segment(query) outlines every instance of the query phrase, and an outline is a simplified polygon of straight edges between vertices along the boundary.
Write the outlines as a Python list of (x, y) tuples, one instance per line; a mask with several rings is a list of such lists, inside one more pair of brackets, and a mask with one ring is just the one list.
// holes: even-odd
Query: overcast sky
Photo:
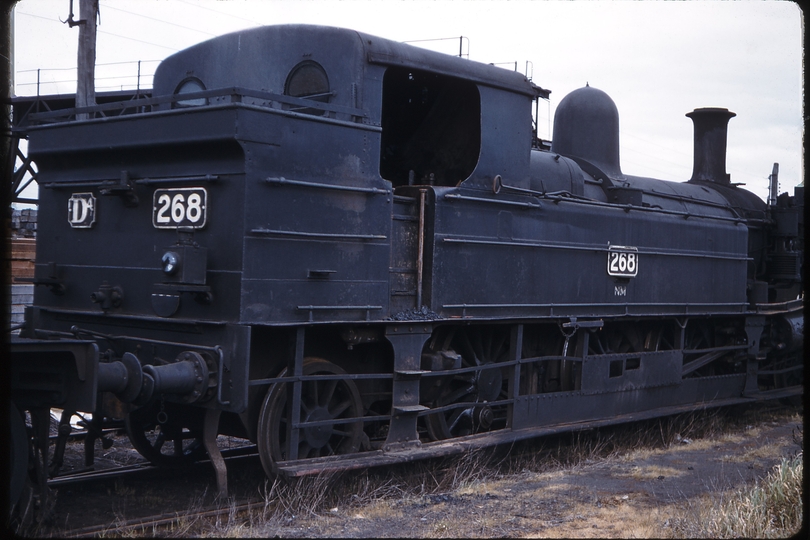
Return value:
[[(616, 103), (620, 114), (621, 165), (623, 173), (679, 181), (688, 180), (692, 172), (693, 125), (684, 115), (698, 107), (725, 107), (738, 114), (729, 123), (727, 170), (732, 178), (765, 199), (772, 164), (779, 161), (781, 192), (803, 181), (802, 152), (802, 12), (793, 2), (773, 0), (721, 2), (693, 1), (587, 2), (583, 1), (419, 0), (101, 0), (97, 46), (96, 91), (135, 87), (140, 59), (142, 88), (149, 88), (158, 61), (175, 52), (218, 35), (260, 25), (307, 23), (346, 27), (398, 41), (452, 37), (456, 39), (417, 44), (456, 55), (463, 35), (463, 53), (475, 62), (504, 63), (505, 69), (528, 70), (535, 83), (552, 91), (548, 107), (541, 106), (540, 137), (551, 139), (550, 122), (557, 104), (568, 93), (587, 83), (608, 93)], [(74, 93), (78, 29), (59, 22), (68, 18), (69, 0), (21, 0), (15, 7), (15, 78), (17, 95), (35, 95), (38, 68), (41, 94)], [(79, 19), (79, 0), (74, 0), (75, 19)]]

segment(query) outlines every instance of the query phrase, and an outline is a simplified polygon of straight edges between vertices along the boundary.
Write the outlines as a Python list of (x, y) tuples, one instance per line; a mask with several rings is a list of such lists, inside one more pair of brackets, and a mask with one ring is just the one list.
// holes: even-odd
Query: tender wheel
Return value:
[[(323, 381), (305, 381), (302, 385), (300, 418), (302, 422), (359, 418), (363, 415), (363, 407), (359, 392), (354, 382), (349, 379)], [(268, 476), (275, 476), (278, 472), (277, 463), (288, 459), (288, 415), (287, 384), (275, 384), (269, 388), (261, 409), (258, 424), (258, 448), (262, 464)], [(363, 438), (363, 421), (303, 428), (299, 433), (298, 459), (302, 459), (357, 452)], [(336, 365), (319, 358), (304, 358), (303, 375), (346, 375), (345, 371)], [(278, 375), (282, 377), (286, 374), (286, 368)]]
[(203, 443), (202, 412), (195, 409), (183, 408), (168, 402), (161, 408), (161, 402), (154, 402), (128, 414), (125, 420), (126, 432), (134, 448), (153, 464), (163, 466), (172, 466), (191, 463), (205, 457), (206, 453)]
[(506, 359), (509, 347), (509, 332), (507, 328), (455, 328), (431, 345), (435, 351), (452, 350), (462, 356), (462, 367), (479, 366), (483, 369), (441, 378), (429, 392), (430, 406), (434, 408), (455, 404), (467, 404), (428, 415), (425, 424), (429, 435), (434, 441), (472, 434), (505, 426), (507, 410), (506, 405), (490, 406), (491, 402), (507, 398), (506, 374), (496, 363)]

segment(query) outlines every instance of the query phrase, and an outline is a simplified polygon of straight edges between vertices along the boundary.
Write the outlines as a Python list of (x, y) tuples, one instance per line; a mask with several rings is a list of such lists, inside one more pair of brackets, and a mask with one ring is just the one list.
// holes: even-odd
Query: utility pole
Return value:
[(2, 168), (3, 189), (2, 208), (7, 209), (6, 198), (11, 196), (10, 185), (11, 185), (10, 174), (13, 170), (16, 153), (16, 147), (12, 149), (12, 139), (11, 135), (12, 117), (11, 99), (13, 92), (13, 47), (14, 43), (13, 28), (13, 9), (17, 0), (0, 0), (0, 166)]
[[(94, 78), (95, 74), (96, 44), (98, 0), (80, 0), (80, 21), (72, 21), (72, 0), (71, 1), (71, 17), (68, 21), (70, 26), (79, 25), (78, 57), (77, 62), (77, 86), (75, 104), (76, 108), (93, 106), (96, 104)], [(87, 113), (78, 114), (76, 119), (86, 119), (90, 117)]]
[[(0, 323), (4, 329), (9, 327), (10, 283), (11, 283), (10, 242), (11, 201), (13, 197), (12, 188), (12, 179), (16, 157), (16, 142), (11, 133), (12, 123), (12, 111), (11, 98), (13, 94), (13, 49), (14, 43), (13, 20), (13, 8), (18, 0), (0, 0), (0, 186), (3, 190), (0, 194), (0, 256), (2, 260), (2, 287), (0, 291), (0, 303), (3, 307)], [(4, 382), (10, 380), (10, 371), (5, 361), (0, 368), (0, 377)], [(4, 463), (9, 463), (10, 453), (4, 447), (0, 452), (0, 459)], [(6, 382), (0, 384), (0, 392), (7, 396), (10, 389)], [(6, 415), (6, 407), (0, 403), (0, 414)], [(1, 353), (5, 356), (7, 350), (4, 345)], [(7, 438), (9, 433), (4, 429), (4, 433)]]

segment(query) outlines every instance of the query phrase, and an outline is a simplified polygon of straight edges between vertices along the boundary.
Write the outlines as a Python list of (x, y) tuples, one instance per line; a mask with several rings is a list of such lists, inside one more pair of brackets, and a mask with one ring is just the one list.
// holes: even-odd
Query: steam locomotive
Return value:
[(11, 341), (12, 496), (26, 480), (33, 455), (40, 471), (61, 460), (63, 441), (48, 458), (48, 409), (55, 408), (123, 421), (134, 447), (154, 463), (169, 464), (210, 456), (221, 492), (227, 489), (226, 469), (215, 440), (219, 433), (255, 441), (267, 475), (298, 475), (403, 462), (557, 432), (676, 413), (694, 408), (797, 396), (803, 392), (803, 186), (764, 201), (732, 182), (725, 170), (727, 125), (734, 112), (706, 107), (687, 114), (694, 123), (694, 169), (690, 181), (677, 183), (628, 175), (620, 168), (618, 110), (607, 94), (588, 85), (564, 97), (556, 111), (552, 143), (538, 139), (531, 111), (551, 93), (518, 73), (344, 29), (283, 24), (227, 34), (176, 53), (159, 64), (150, 98), (33, 115), (27, 131), (40, 186), (34, 305), (28, 308), (20, 337)]

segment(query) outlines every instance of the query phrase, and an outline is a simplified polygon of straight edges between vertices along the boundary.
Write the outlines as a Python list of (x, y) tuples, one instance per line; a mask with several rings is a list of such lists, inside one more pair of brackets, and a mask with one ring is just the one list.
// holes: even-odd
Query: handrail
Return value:
[(32, 123), (46, 123), (73, 120), (76, 115), (86, 113), (96, 118), (96, 114), (100, 112), (100, 118), (108, 117), (107, 113), (119, 110), (121, 114), (128, 109), (142, 109), (141, 113), (152, 112), (152, 108), (157, 105), (169, 104), (196, 99), (222, 98), (206, 105), (196, 106), (184, 106), (181, 110), (187, 110), (225, 103), (240, 103), (245, 97), (265, 100), (271, 103), (260, 104), (250, 103), (269, 108), (279, 108), (273, 104), (292, 106), (328, 112), (344, 114), (359, 118), (368, 118), (368, 112), (361, 109), (307, 99), (239, 87), (227, 87), (198, 92), (132, 99), (124, 101), (108, 103), (86, 107), (62, 109), (39, 113), (32, 113), (28, 115)]

